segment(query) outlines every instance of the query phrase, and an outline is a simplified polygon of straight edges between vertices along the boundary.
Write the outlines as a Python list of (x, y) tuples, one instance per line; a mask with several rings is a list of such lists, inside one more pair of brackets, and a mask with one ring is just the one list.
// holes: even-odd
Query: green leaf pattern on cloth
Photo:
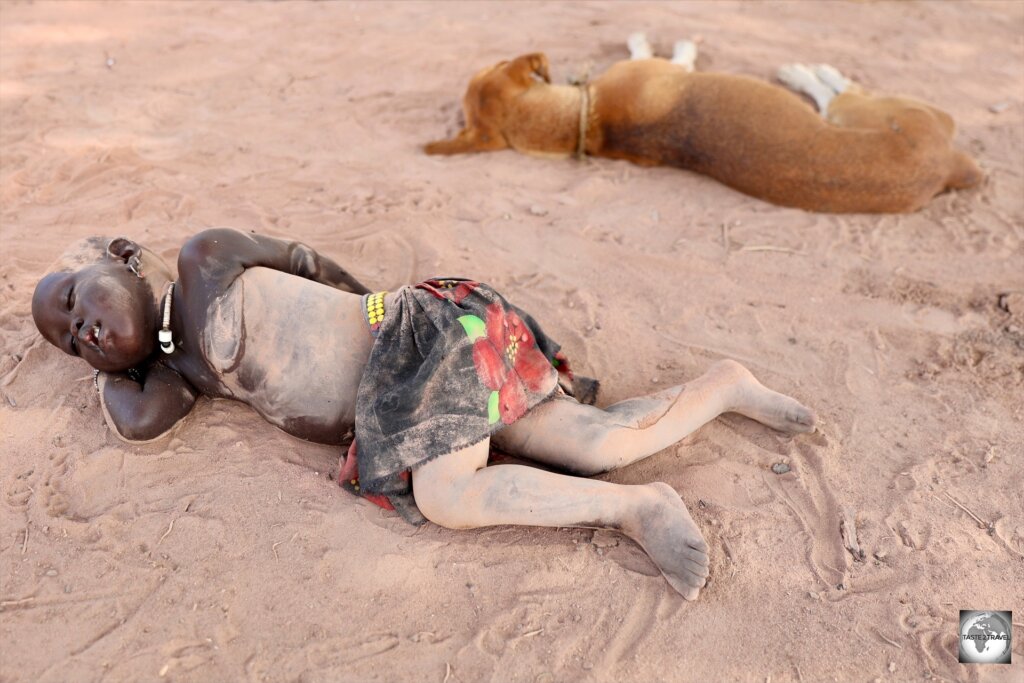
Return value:
[[(458, 320), (463, 327), (470, 340), (474, 342), (478, 339), (486, 337), (486, 324), (481, 318), (475, 315), (470, 314), (459, 317)], [(489, 424), (494, 424), (500, 420), (499, 400), (499, 391), (492, 391), (488, 398), (488, 420)]]
[(499, 421), (500, 417), (499, 402), (499, 391), (492, 391), (488, 400), (488, 418), (489, 424), (493, 424)]
[(458, 320), (462, 325), (471, 342), (480, 338), (486, 336), (486, 324), (480, 317), (471, 314), (459, 317)]

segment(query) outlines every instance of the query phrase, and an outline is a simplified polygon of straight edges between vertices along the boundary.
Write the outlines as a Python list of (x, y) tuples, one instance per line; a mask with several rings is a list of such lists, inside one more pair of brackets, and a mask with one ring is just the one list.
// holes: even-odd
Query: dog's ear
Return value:
[(548, 59), (544, 53), (530, 53), (516, 58), (506, 65), (506, 73), (512, 78), (525, 85), (530, 85), (536, 76), (546, 83), (550, 83), (549, 63)]
[(499, 150), (508, 147), (502, 135), (482, 133), (479, 128), (464, 128), (454, 138), (430, 142), (424, 146), (424, 151), (430, 155), (449, 155)]

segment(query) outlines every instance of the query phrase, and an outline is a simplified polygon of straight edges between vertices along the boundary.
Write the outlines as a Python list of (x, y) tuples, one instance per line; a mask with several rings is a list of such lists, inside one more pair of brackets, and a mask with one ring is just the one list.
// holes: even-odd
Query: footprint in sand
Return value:
[(36, 468), (32, 467), (19, 473), (13, 474), (8, 477), (4, 488), (4, 502), (10, 507), (17, 510), (27, 509), (30, 501), (36, 490), (38, 475), (36, 475)]

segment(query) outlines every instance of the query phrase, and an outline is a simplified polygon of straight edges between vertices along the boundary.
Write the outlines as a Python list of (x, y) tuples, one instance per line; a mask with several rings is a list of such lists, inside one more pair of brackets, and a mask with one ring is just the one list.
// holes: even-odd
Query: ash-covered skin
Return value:
[(136, 268), (141, 249), (122, 240), (112, 240), (107, 248), (94, 250), (92, 263), (87, 261), (88, 252), (97, 245), (93, 242), (78, 245), (71, 261), (76, 264), (86, 262), (76, 270), (62, 270), (48, 274), (37, 286), (33, 297), (32, 312), (38, 329), (49, 342), (69, 354), (81, 357), (98, 370), (117, 371), (136, 366), (153, 353), (156, 342), (156, 337), (145, 332), (154, 328), (158, 311), (154, 305), (158, 295), (155, 290), (167, 282), (169, 273), (166, 269), (154, 268), (148, 277), (139, 277), (129, 268), (129, 262)]
[[(179, 255), (176, 276), (156, 255), (121, 237), (101, 247), (92, 242), (40, 282), (33, 297), (33, 317), (49, 342), (101, 369), (101, 401), (108, 423), (127, 439), (145, 442), (166, 432), (190, 411), (198, 394), (243, 400), (274, 424), (302, 439), (336, 444), (354, 423), (357, 390), (374, 341), (364, 320), (360, 295), (369, 291), (333, 262), (303, 245), (227, 230), (210, 230), (187, 241)], [(538, 526), (598, 526), (619, 531), (638, 541), (678, 593), (695, 600), (708, 576), (708, 545), (677, 493), (666, 484), (626, 486), (514, 465), (486, 467), (490, 443), (486, 440), (423, 464), (413, 472), (416, 504), (430, 521), (456, 529), (509, 523)], [(496, 441), (511, 453), (578, 474), (594, 474), (630, 464), (671, 445), (724, 412), (736, 412), (793, 435), (814, 429), (814, 414), (794, 400), (765, 388), (740, 364), (723, 360), (691, 383), (601, 409), (567, 399), (547, 401), (496, 433)], [(176, 349), (168, 356), (156, 348), (164, 293), (175, 282), (170, 323)]]
[[(158, 256), (125, 238), (81, 242), (35, 289), (32, 308), (35, 323), (47, 341), (108, 374), (102, 377), (104, 411), (119, 433), (130, 440), (149, 440), (163, 433), (190, 411), (198, 394), (244, 400), (274, 424), (299, 437), (325, 443), (338, 443), (353, 420), (355, 391), (372, 339), (361, 326), (360, 295), (369, 291), (335, 263), (302, 244), (221, 229), (203, 232), (185, 243), (177, 261), (178, 278)], [(157, 333), (162, 323), (163, 294), (174, 281), (171, 326), (176, 350), (168, 356), (157, 348)], [(139, 383), (128, 377), (127, 370), (135, 370), (142, 379)]]
[(225, 394), (249, 404), (267, 420), (295, 436), (323, 443), (339, 443), (347, 428), (354, 424), (356, 391), (373, 341), (363, 319), (360, 297), (339, 292), (329, 287), (266, 268), (247, 269), (222, 296), (212, 302), (203, 336), (204, 356), (219, 375)]

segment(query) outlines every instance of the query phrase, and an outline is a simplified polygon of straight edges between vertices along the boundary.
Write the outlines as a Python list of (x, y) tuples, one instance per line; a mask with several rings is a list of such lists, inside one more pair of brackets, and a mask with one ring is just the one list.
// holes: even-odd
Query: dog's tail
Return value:
[(965, 189), (977, 186), (983, 180), (984, 175), (980, 168), (975, 161), (966, 154), (960, 151), (953, 151), (953, 157), (952, 170), (946, 184), (946, 189)]

